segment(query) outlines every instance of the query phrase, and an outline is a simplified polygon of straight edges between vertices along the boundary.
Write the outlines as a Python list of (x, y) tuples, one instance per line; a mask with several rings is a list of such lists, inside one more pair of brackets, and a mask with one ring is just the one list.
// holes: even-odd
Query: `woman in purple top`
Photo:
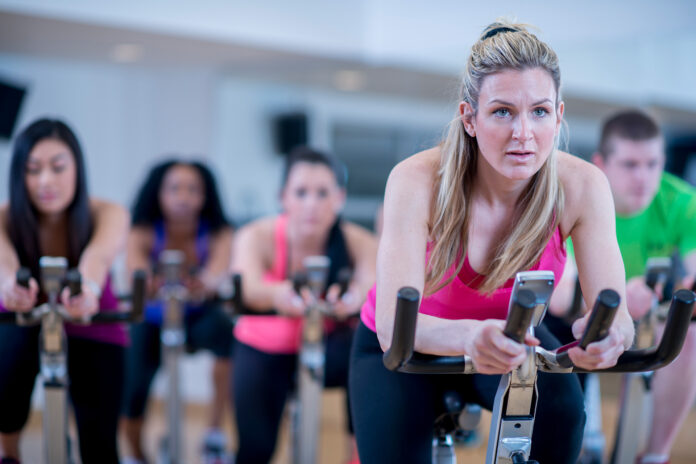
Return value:
[[(15, 139), (9, 178), (9, 204), (0, 207), (0, 299), (4, 310), (23, 312), (29, 310), (46, 299), (39, 286), (39, 258), (44, 255), (67, 257), (70, 267), (77, 267), (83, 278), (82, 292), (71, 298), (66, 288), (59, 298), (69, 314), (76, 317), (91, 315), (106, 307), (116, 309), (116, 301), (109, 287), (109, 269), (115, 257), (124, 246), (128, 231), (128, 213), (119, 205), (88, 197), (85, 166), (81, 149), (76, 136), (68, 126), (59, 120), (39, 119), (26, 128)], [(118, 463), (116, 436), (123, 382), (126, 329), (119, 325), (96, 325), (79, 327), (66, 324), (68, 339), (68, 372), (70, 380), (69, 392), (77, 423), (82, 463)], [(28, 418), (32, 391), (39, 368), (39, 327), (22, 327), (4, 324), (0, 329), (0, 451), (2, 464), (19, 463), (19, 435)], [(33, 275), (28, 289), (17, 285), (15, 275), (20, 266), (28, 267)]]

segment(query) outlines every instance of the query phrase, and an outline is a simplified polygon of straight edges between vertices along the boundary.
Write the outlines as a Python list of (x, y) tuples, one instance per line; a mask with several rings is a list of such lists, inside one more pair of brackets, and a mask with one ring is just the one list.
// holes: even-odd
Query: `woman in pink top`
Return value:
[[(0, 207), (0, 301), (6, 310), (24, 312), (47, 300), (39, 286), (39, 259), (42, 255), (67, 257), (70, 267), (78, 268), (82, 276), (81, 294), (71, 298), (66, 288), (61, 295), (61, 302), (72, 316), (78, 317), (95, 314), (100, 308), (116, 310), (117, 302), (109, 286), (109, 269), (118, 252), (124, 247), (128, 230), (128, 214), (121, 206), (88, 196), (86, 172), (81, 148), (73, 131), (60, 120), (40, 119), (27, 126), (15, 139), (10, 172), (10, 203)], [(126, 329), (121, 324), (66, 325), (68, 348), (67, 367), (70, 381), (69, 392), (78, 430), (80, 454), (82, 463), (118, 463), (116, 435), (123, 388)], [(39, 326), (27, 327), (2, 325), (0, 331), (0, 463), (19, 463), (19, 435), (28, 418), (31, 395), (39, 369)], [(17, 285), (15, 275), (20, 266), (28, 267), (32, 273), (29, 289)]]
[[(387, 184), (384, 207), (384, 228), (380, 242), (376, 289), (371, 291), (363, 308), (352, 351), (349, 389), (361, 463), (430, 463), (433, 424), (439, 395), (445, 387), (461, 390), (465, 399), (491, 409), (500, 375), (519, 365), (525, 357), (525, 347), (506, 338), (502, 332), (514, 273), (531, 269), (553, 270), (558, 279), (565, 261), (564, 238), (573, 236), (584, 295), (592, 302), (602, 288), (614, 288), (624, 297), (625, 289), (623, 265), (616, 240), (611, 193), (604, 175), (590, 164), (556, 149), (564, 107), (560, 97), (560, 71), (555, 53), (520, 24), (496, 23), (489, 25), (472, 48), (464, 74), (457, 113), (442, 144), (413, 156), (394, 167)], [(530, 457), (546, 464), (575, 463), (580, 447), (584, 418), (581, 392), (576, 376), (538, 374), (539, 402)], [(391, 344), (397, 289), (410, 285), (423, 293), (414, 348), (420, 352), (438, 355), (470, 355), (479, 373), (492, 375), (452, 376), (427, 376), (389, 372), (382, 364), (382, 354)], [(633, 340), (633, 326), (623, 303), (607, 338), (584, 349), (572, 348), (569, 354), (576, 365), (591, 369), (611, 366)], [(535, 338), (528, 335), (524, 343), (552, 346), (558, 342), (542, 329)], [(585, 323), (584, 319), (574, 326), (577, 336)]]
[[(235, 327), (234, 397), (239, 441), (236, 464), (269, 462), (273, 453), (280, 421), (286, 399), (294, 383), (305, 303), (294, 291), (290, 276), (302, 270), (304, 257), (323, 254), (330, 258), (329, 283), (336, 283), (338, 271), (345, 267), (353, 268), (352, 279), (345, 294), (339, 298), (337, 285), (330, 286), (325, 299), (333, 304), (338, 318), (357, 314), (368, 290), (375, 280), (376, 239), (369, 232), (354, 224), (339, 219), (338, 214), (345, 200), (345, 172), (338, 163), (322, 153), (302, 147), (293, 150), (286, 163), (281, 194), (283, 214), (254, 221), (238, 231), (233, 251), (234, 268), (242, 273), (244, 302), (252, 310), (276, 310), (280, 316), (247, 316), (239, 319)], [(325, 382), (327, 386), (346, 386), (349, 351), (355, 323), (336, 323), (329, 332), (326, 342)]]

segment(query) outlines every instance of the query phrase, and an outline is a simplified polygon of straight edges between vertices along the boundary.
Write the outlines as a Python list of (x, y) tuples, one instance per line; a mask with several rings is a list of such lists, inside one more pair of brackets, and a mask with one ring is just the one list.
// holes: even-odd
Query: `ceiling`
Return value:
[[(457, 87), (459, 63), (463, 61), (462, 44), (475, 41), (481, 25), (491, 20), (491, 11), (470, 10), (467, 2), (438, 1), (439, 11), (420, 2), (396, 2), (389, 0), (354, 2), (359, 13), (339, 12), (359, 19), (354, 31), (336, 25), (338, 37), (330, 46), (299, 46), (300, 42), (309, 38), (286, 31), (288, 42), (265, 43), (250, 36), (228, 35), (217, 24), (215, 14), (194, 13), (189, 2), (173, 1), (168, 3), (180, 8), (179, 18), (173, 13), (158, 22), (153, 17), (129, 22), (127, 14), (103, 16), (83, 5), (82, 12), (56, 11), (51, 2), (28, 0), (21, 2), (0, 0), (0, 53), (35, 56), (50, 59), (81, 60), (124, 66), (190, 68), (206, 68), (222, 74), (313, 86), (357, 91), (442, 101), (451, 100)], [(652, 2), (615, 3), (592, 1), (565, 5), (558, 15), (548, 9), (545, 2), (529, 2), (528, 13), (542, 29), (545, 40), (562, 49), (592, 48), (608, 41), (619, 44), (651, 39), (663, 41), (692, 28), (696, 17), (696, 2)], [(567, 90), (565, 97), (568, 110), (575, 116), (595, 118), (627, 104), (625, 100)], [(685, 128), (696, 127), (696, 108), (685, 108), (659, 101), (642, 100), (642, 106), (651, 108), (663, 122)], [(125, 44), (136, 44), (132, 63), (114, 64), (116, 47)], [(237, 14), (229, 29), (244, 30)], [(276, 25), (280, 19), (271, 13), (267, 24)], [(185, 30), (181, 24), (186, 15), (190, 15), (190, 25)], [(453, 41), (461, 24), (462, 41)], [(443, 63), (442, 56), (448, 56), (455, 64)], [(207, 18), (211, 26), (208, 30), (201, 28)], [(518, 2), (501, 2), (507, 9)], [(275, 30), (275, 38), (282, 38), (283, 31)], [(132, 3), (133, 14), (138, 13), (136, 1)], [(66, 3), (80, 6), (80, 1), (73, 0)], [(593, 7), (602, 4), (603, 14)], [(207, 1), (219, 5), (236, 3)], [(296, 16), (307, 20), (303, 11)]]

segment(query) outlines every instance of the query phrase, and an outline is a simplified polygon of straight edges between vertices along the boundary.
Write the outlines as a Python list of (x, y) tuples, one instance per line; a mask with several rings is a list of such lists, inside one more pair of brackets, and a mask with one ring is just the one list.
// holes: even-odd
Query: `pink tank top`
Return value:
[[(299, 350), (301, 343), (302, 326), (303, 322), (302, 318), (298, 318), (279, 316), (243, 316), (236, 322), (234, 332), (236, 339), (260, 351), (275, 354), (296, 354)], [(275, 224), (274, 239), (275, 255), (272, 267), (264, 276), (264, 282), (279, 282), (287, 279), (287, 270), (288, 256), (286, 231), (287, 227), (287, 215), (278, 215)]]
[[(466, 257), (460, 273), (448, 284), (433, 294), (422, 298), (419, 312), (445, 319), (473, 319), (477, 320), (496, 319), (506, 319), (514, 279), (510, 279), (500, 288), (494, 291), (490, 296), (480, 293), (477, 289), (483, 280), (483, 276), (475, 272)], [(558, 227), (544, 250), (539, 260), (530, 270), (549, 270), (554, 273), (555, 281), (554, 285), (558, 283), (562, 275), (566, 259), (566, 252), (561, 233)], [(375, 316), (376, 298), (376, 283), (369, 292), (366, 300), (361, 310), (361, 320), (367, 327), (376, 332)], [(452, 275), (454, 267), (445, 275), (445, 279)], [(426, 262), (430, 252), (429, 245), (426, 257)]]

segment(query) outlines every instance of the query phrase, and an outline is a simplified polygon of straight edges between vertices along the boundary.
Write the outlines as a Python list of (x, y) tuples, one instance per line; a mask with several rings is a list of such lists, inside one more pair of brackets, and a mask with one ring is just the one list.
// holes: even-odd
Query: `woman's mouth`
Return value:
[(515, 160), (520, 161), (525, 161), (532, 158), (535, 154), (536, 153), (532, 151), (520, 150), (514, 150), (510, 151), (507, 151), (505, 154), (514, 158)]
[(39, 202), (44, 203), (50, 203), (54, 201), (58, 198), (58, 195), (54, 193), (43, 193), (38, 195), (38, 198)]

